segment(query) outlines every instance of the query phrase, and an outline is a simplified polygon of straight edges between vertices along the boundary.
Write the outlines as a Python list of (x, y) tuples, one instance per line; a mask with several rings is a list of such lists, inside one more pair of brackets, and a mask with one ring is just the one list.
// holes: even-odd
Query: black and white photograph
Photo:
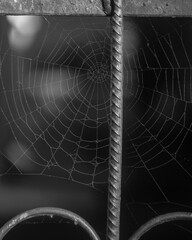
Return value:
[(188, 0), (181, 1), (169, 0), (58, 0), (1, 0), (0, 5), (0, 239), (10, 240), (17, 239), (41, 239), (117, 240), (192, 239), (192, 59), (192, 2)]

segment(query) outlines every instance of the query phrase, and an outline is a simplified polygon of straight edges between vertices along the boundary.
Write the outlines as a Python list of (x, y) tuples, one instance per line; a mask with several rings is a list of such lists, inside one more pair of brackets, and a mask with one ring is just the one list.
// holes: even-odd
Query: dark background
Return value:
[[(43, 21), (43, 28), (38, 34), (33, 46), (29, 51), (22, 53), (15, 52), (9, 48), (7, 34), (10, 27), (5, 18), (1, 18), (1, 111), (7, 114), (2, 114), (0, 129), (1, 135), (0, 141), (1, 145), (0, 216), (1, 225), (17, 214), (25, 210), (41, 206), (54, 206), (68, 209), (84, 217), (93, 227), (103, 240), (105, 236), (107, 213), (107, 186), (109, 134), (109, 101), (110, 31), (110, 19), (98, 18), (76, 18), (46, 17)], [(121, 220), (121, 240), (126, 239), (144, 223), (154, 217), (164, 213), (179, 211), (191, 211), (192, 202), (191, 187), (191, 139), (191, 64), (192, 52), (191, 45), (192, 31), (190, 18), (131, 18), (124, 18), (124, 113), (123, 166)], [(86, 151), (78, 151), (77, 158), (81, 156), (79, 172), (74, 171), (72, 180), (68, 175), (69, 171), (61, 171), (61, 169), (70, 170), (72, 160), (58, 162), (59, 169), (52, 164), (44, 173), (40, 165), (35, 164), (25, 172), (19, 173), (17, 168), (7, 159), (5, 150), (11, 139), (26, 142), (28, 136), (32, 142), (35, 129), (30, 136), (30, 125), (18, 121), (18, 114), (15, 110), (20, 104), (20, 94), (27, 91), (23, 79), (24, 73), (19, 65), (23, 61), (27, 71), (33, 76), (32, 71), (29, 67), (31, 61), (34, 72), (47, 69), (51, 59), (54, 66), (71, 67), (76, 69), (75, 76), (82, 76), (78, 80), (79, 87), (83, 82), (84, 90), (74, 92), (73, 107), (69, 104), (71, 95), (61, 103), (55, 101), (52, 110), (67, 103), (69, 107), (61, 119), (74, 133), (77, 128), (83, 129), (77, 136), (82, 136), (80, 141), (67, 136), (65, 140), (71, 140), (71, 144), (67, 141), (62, 147), (66, 152), (71, 153), (79, 146)], [(7, 239), (28, 238), (46, 239), (61, 238), (73, 239), (77, 237), (81, 239), (86, 239), (81, 230), (64, 221), (60, 222), (57, 218), (53, 218), (52, 223), (44, 218), (42, 224), (42, 219), (35, 219), (33, 223), (23, 224), (10, 233)], [(178, 222), (174, 224), (167, 224), (156, 228), (142, 239), (191, 239), (191, 223)], [(42, 162), (41, 157), (49, 158), (49, 148), (55, 142), (49, 140), (47, 145), (41, 142), (33, 148), (40, 154), (33, 154), (37, 164)], [(28, 99), (31, 105), (29, 112), (37, 109), (38, 97)], [(88, 163), (92, 162), (100, 174), (93, 178), (92, 165), (82, 165), (82, 159)], [(72, 126), (66, 120), (71, 118), (73, 122), (79, 119), (85, 119), (81, 125)], [(18, 80), (18, 72), (24, 89), (13, 90)], [(81, 128), (87, 124), (85, 117), (92, 118), (92, 124), (87, 128)], [(51, 121), (50, 113), (42, 114), (38, 121), (42, 121), (42, 116)], [(74, 114), (84, 99), (85, 105), (78, 111), (79, 115)], [(95, 140), (99, 141), (99, 145), (92, 145)], [(6, 110), (9, 106), (13, 116)], [(92, 78), (92, 73), (97, 74), (97, 78)], [(79, 67), (83, 74), (77, 74)], [(24, 128), (18, 132), (18, 125)], [(60, 136), (55, 132), (54, 139)], [(62, 153), (59, 158), (66, 159)], [(69, 38), (64, 38), (65, 34), (69, 34)], [(90, 85), (94, 79), (97, 83)], [(87, 104), (91, 97), (91, 105)], [(59, 37), (63, 30), (61, 41)], [(99, 94), (102, 90), (105, 96)], [(2, 83), (7, 87), (4, 90)]]

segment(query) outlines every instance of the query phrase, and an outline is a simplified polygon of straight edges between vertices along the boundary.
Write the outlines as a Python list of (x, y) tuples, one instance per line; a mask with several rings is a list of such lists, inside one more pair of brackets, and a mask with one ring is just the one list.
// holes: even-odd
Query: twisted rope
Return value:
[(114, 11), (111, 19), (112, 31), (112, 37), (111, 70), (112, 74), (111, 93), (111, 118), (110, 149), (109, 172), (108, 202), (108, 211), (107, 234), (107, 239), (112, 240), (118, 240), (120, 232), (119, 230), (120, 224), (120, 214), (121, 192), (121, 176), (122, 154), (122, 143), (123, 121), (123, 66), (122, 35), (123, 27), (122, 4), (122, 0), (114, 0)]

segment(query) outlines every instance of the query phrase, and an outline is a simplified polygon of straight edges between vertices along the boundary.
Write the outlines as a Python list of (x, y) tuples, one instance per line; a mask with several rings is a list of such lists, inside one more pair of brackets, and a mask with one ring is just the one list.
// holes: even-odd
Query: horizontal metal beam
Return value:
[(104, 14), (101, 0), (1, 0), (0, 3), (0, 13), (3, 14), (21, 14), (50, 15), (104, 15), (102, 16), (106, 15)]
[[(88, 15), (105, 16), (103, 9), (102, 0), (0, 0), (0, 14), (23, 14), (46, 15)], [(138, 15), (142, 16), (146, 15), (153, 16), (192, 16), (192, 0), (130, 0), (123, 0), (123, 12), (124, 16), (134, 15)]]

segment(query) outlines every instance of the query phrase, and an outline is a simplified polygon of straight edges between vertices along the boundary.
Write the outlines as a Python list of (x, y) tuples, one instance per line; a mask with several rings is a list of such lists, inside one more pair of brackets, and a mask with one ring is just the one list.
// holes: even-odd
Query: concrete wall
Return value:
[[(62, 15), (95, 15), (104, 16), (102, 0), (0, 0), (0, 14), (42, 14), (55, 15), (53, 14)], [(192, 0), (123, 0), (124, 11), (124, 15), (142, 15), (173, 16), (188, 16), (192, 15)]]

